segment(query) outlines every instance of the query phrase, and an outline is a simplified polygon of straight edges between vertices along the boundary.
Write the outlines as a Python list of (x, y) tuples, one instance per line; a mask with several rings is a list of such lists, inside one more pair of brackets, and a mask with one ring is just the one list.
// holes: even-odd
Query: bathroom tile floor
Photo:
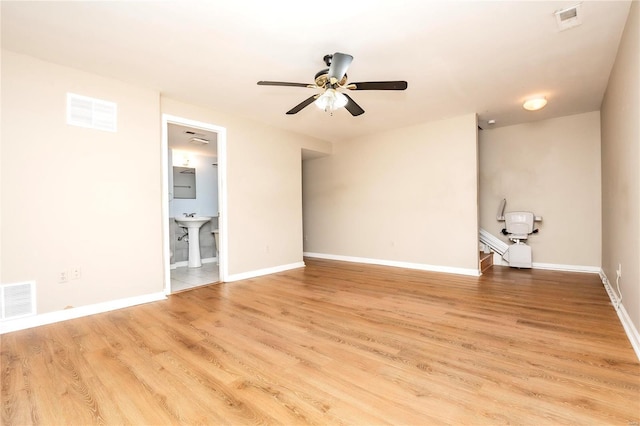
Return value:
[(180, 267), (171, 270), (171, 293), (195, 287), (219, 282), (218, 264), (214, 263), (206, 263), (198, 268)]

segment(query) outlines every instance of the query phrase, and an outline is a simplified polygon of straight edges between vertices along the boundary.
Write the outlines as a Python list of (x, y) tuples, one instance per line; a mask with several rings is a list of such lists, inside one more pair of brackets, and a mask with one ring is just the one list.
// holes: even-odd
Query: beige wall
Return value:
[(330, 143), (280, 130), (245, 119), (187, 104), (164, 97), (161, 102), (163, 113), (221, 126), (227, 129), (228, 247), (228, 269), (230, 275), (238, 274), (302, 262), (302, 218), (301, 157), (303, 148), (311, 151), (329, 153), (332, 147)]
[(506, 211), (531, 211), (543, 218), (543, 222), (537, 225), (539, 233), (530, 237), (527, 243), (532, 247), (533, 262), (561, 265), (599, 267), (601, 258), (601, 200), (599, 111), (482, 131), (479, 136), (480, 166), (480, 226), (504, 241), (508, 241), (500, 232), (504, 224), (495, 220), (500, 201), (506, 197), (507, 203)]
[[(159, 93), (133, 86), (111, 79), (52, 64), (30, 57), (2, 51), (2, 94), (1, 235), (0, 283), (5, 284), (35, 280), (37, 285), (38, 314), (54, 312), (70, 306), (77, 307), (163, 292), (161, 124), (161, 113), (165, 113), (227, 127), (229, 234), (229, 274), (239, 274), (291, 264), (302, 261), (302, 228), (301, 161), (302, 149), (315, 153), (331, 153), (332, 145), (327, 142), (293, 134), (246, 120), (160, 97)], [(118, 106), (118, 132), (112, 133), (66, 125), (66, 92), (70, 92), (115, 102)], [(60, 271), (81, 267), (81, 278), (62, 284), (58, 282)]]
[(605, 274), (615, 287), (617, 265), (622, 264), (622, 276), (620, 280), (620, 286), (623, 296), (623, 305), (637, 332), (640, 328), (640, 168), (640, 7), (639, 1), (633, 1), (623, 36), (601, 109), (602, 120), (603, 234), (603, 249), (602, 264)]
[(315, 253), (478, 270), (477, 236), (477, 127), (475, 113), (450, 119), (404, 128), (335, 145), (332, 156), (305, 161), (303, 166), (305, 251)]
[[(42, 313), (163, 291), (161, 229), (161, 191), (159, 104), (159, 93), (138, 88), (110, 79), (59, 66), (10, 52), (2, 51), (2, 109), (1, 126), (2, 148), (1, 186), (2, 210), (2, 250), (0, 282), (4, 284), (36, 280), (38, 314)], [(118, 107), (118, 131), (113, 133), (66, 125), (66, 92), (70, 92), (116, 102)], [(59, 272), (73, 267), (81, 267), (81, 278), (58, 284)]]

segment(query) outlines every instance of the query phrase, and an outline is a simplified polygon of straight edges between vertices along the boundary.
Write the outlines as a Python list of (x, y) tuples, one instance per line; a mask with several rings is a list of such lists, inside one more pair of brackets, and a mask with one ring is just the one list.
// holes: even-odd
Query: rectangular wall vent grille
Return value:
[(35, 282), (26, 282), (23, 283), (0, 285), (0, 320), (9, 320), (36, 314), (35, 291)]
[(71, 125), (113, 132), (117, 131), (117, 103), (106, 101), (75, 94), (67, 93), (67, 123)]

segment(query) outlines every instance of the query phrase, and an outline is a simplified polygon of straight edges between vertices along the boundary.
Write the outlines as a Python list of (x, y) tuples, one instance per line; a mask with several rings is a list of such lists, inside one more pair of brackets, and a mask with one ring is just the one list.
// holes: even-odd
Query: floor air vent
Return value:
[(13, 284), (0, 285), (0, 320), (9, 320), (36, 314), (35, 293), (35, 282), (25, 282)]

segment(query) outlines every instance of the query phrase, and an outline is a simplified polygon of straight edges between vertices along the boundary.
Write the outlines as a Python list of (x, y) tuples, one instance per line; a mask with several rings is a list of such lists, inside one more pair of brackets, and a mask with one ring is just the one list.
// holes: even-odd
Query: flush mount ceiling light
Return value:
[(547, 103), (547, 101), (545, 97), (538, 97), (536, 98), (532, 98), (525, 101), (523, 105), (523, 108), (530, 111), (536, 111), (542, 109)]
[(347, 98), (343, 93), (338, 92), (334, 89), (328, 89), (314, 101), (315, 105), (322, 109), (326, 112), (332, 112), (336, 110), (345, 106), (348, 102)]
[(188, 142), (191, 144), (196, 145), (205, 145), (209, 143), (209, 140), (203, 138), (197, 137), (191, 137)]

